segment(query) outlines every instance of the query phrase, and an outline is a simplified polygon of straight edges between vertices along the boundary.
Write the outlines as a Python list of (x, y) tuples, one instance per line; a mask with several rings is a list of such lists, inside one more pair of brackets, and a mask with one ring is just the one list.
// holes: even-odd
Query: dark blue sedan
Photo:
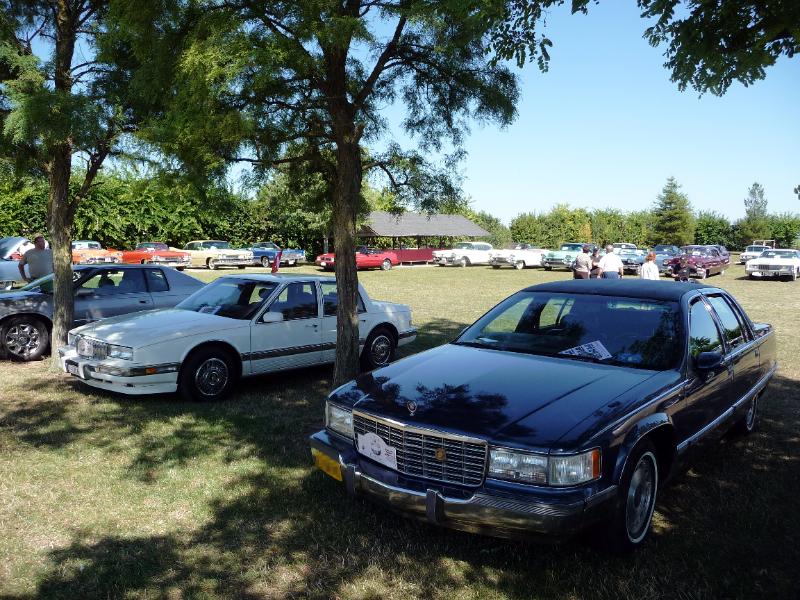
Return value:
[(452, 342), (366, 374), (332, 392), (326, 405), (326, 427), (309, 439), (316, 466), (344, 484), (348, 492), (377, 500), (404, 514), (448, 527), (502, 537), (568, 536), (596, 524), (613, 550), (628, 551), (642, 543), (648, 535), (659, 486), (694, 447), (733, 426), (748, 434), (755, 426), (759, 399), (776, 369), (776, 339), (771, 325), (752, 323), (741, 307), (725, 290), (691, 283), (592, 280), (555, 282), (527, 288), (502, 301)]

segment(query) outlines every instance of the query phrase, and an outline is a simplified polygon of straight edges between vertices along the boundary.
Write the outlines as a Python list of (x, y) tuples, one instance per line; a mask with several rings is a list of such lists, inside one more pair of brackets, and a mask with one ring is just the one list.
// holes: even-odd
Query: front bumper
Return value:
[(746, 273), (748, 276), (765, 278), (770, 277), (792, 277), (792, 269), (785, 270), (781, 270), (763, 269), (755, 268), (753, 269), (746, 269)]
[(626, 273), (634, 273), (638, 274), (639, 273), (641, 269), (641, 265), (637, 263), (633, 264), (623, 263), (623, 271)]
[(457, 264), (456, 257), (452, 256), (434, 256), (434, 262), (438, 264), (445, 265), (453, 265)]
[[(132, 395), (171, 393), (177, 391), (177, 379), (179, 364), (144, 365), (132, 364), (128, 361), (109, 359), (103, 360), (91, 359), (79, 356), (72, 345), (58, 349), (60, 366), (62, 370), (92, 387)], [(149, 370), (154, 371), (154, 374), (142, 374)]]
[(541, 493), (515, 494), (500, 483), (495, 489), (486, 484), (476, 489), (465, 489), (443, 483), (407, 476), (384, 467), (359, 455), (351, 442), (334, 436), (323, 430), (310, 437), (311, 450), (316, 465), (327, 474), (344, 483), (348, 494), (368, 497), (405, 516), (454, 529), (504, 538), (548, 537), (555, 540), (572, 536), (587, 526), (611, 516), (616, 498), (617, 486), (611, 486), (589, 496), (585, 491), (551, 489)]
[(542, 266), (548, 268), (564, 268), (569, 269), (573, 263), (572, 259), (564, 259), (544, 258), (542, 261)]
[(191, 266), (191, 262), (189, 259), (183, 260), (173, 260), (169, 259), (165, 260), (154, 260), (150, 259), (147, 263), (156, 266), (162, 266), (174, 268), (185, 268)]
[(254, 260), (252, 258), (213, 258), (215, 265), (220, 266), (250, 266)]

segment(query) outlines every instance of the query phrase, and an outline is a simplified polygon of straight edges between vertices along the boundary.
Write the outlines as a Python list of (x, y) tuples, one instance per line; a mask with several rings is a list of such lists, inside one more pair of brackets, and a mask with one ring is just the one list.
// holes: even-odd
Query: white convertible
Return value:
[[(153, 310), (108, 319), (73, 329), (69, 334), (69, 345), (59, 350), (62, 368), (92, 387), (129, 394), (168, 393), (178, 391), (186, 400), (218, 400), (228, 394), (239, 377), (333, 362), (335, 357), (337, 296), (335, 279), (329, 277), (253, 275), (223, 277), (202, 288), (172, 309)], [(358, 302), (360, 343), (364, 367), (373, 368), (388, 364), (397, 346), (412, 342), (416, 336), (409, 306), (371, 300), (359, 286)]]
[(483, 242), (459, 242), (452, 249), (444, 250), (437, 250), (433, 252), (433, 260), (441, 266), (452, 265), (457, 265), (463, 267), (478, 264), (489, 264), (490, 260), (490, 253), (494, 250), (491, 244)]
[(796, 281), (800, 275), (800, 251), (792, 249), (769, 249), (764, 251), (756, 258), (747, 261), (745, 268), (746, 272), (751, 278), (766, 277), (786, 277)]
[(526, 267), (541, 267), (544, 256), (550, 251), (527, 244), (517, 244), (513, 249), (493, 250), (490, 254), (490, 263), (493, 268), (498, 269), (503, 266), (512, 266), (518, 269), (522, 269)]

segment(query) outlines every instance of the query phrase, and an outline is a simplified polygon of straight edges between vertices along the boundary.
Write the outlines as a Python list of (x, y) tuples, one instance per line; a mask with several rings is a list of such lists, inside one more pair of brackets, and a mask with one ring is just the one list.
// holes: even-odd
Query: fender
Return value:
[(624, 470), (628, 458), (633, 448), (645, 437), (651, 434), (658, 429), (665, 428), (669, 428), (669, 434), (673, 436), (674, 426), (671, 418), (668, 414), (661, 412), (651, 414), (636, 422), (630, 427), (618, 449), (616, 460), (612, 474), (612, 482), (618, 483)]

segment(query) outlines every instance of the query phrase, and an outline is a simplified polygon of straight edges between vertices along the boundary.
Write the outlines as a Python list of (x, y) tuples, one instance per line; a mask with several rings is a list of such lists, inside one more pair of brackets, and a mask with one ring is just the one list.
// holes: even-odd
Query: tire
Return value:
[(720, 276), (724, 275), (726, 270), (725, 269), (721, 269), (723, 270), (720, 270), (719, 274)]
[(377, 327), (369, 334), (364, 347), (361, 358), (362, 365), (365, 370), (373, 370), (385, 366), (390, 363), (394, 356), (397, 345), (395, 338), (391, 331), (385, 327)]
[(500, 265), (492, 265), (492, 268), (495, 269), (499, 269), (501, 268)]
[(246, 265), (237, 265), (238, 269), (245, 269), (246, 267)]
[(708, 271), (707, 270), (703, 271), (703, 276), (697, 278), (697, 279), (704, 280), (708, 277)]
[(185, 270), (185, 267), (176, 267), (177, 272), (178, 271), (182, 271), (181, 272)]
[(798, 270), (794, 270), (792, 274), (792, 281), (797, 281), (798, 277)]
[(260, 258), (261, 266), (265, 268), (269, 268), (271, 267), (269, 259), (266, 255)]
[(217, 348), (206, 348), (193, 353), (182, 366), (178, 378), (178, 392), (185, 401), (203, 402), (218, 401), (225, 399), (230, 393), (236, 382), (237, 376), (236, 366), (229, 353)]
[(550, 266), (544, 266), (544, 270), (547, 271), (552, 271), (552, 267)]
[(641, 546), (645, 541), (651, 528), (652, 518), (658, 490), (658, 463), (654, 446), (649, 440), (644, 440), (635, 446), (628, 458), (620, 482), (615, 512), (605, 531), (605, 542), (609, 549), (618, 554), (627, 554)]
[(520, 270), (524, 269), (525, 265), (526, 264), (522, 261), (517, 261), (514, 265), (515, 269)]
[(463, 258), (462, 256), (458, 263), (460, 267), (466, 267), (470, 266), (470, 262), (468, 258), (465, 255)]
[(750, 402), (747, 411), (732, 427), (732, 431), (736, 434), (745, 436), (750, 434), (757, 428), (759, 395), (757, 393)]
[(382, 263), (380, 268), (385, 271), (389, 270), (392, 268), (392, 264), (390, 259), (385, 259)]
[(217, 270), (218, 266), (215, 260), (211, 258), (208, 258), (206, 262), (206, 267), (210, 270)]
[(437, 263), (439, 267), (443, 267), (446, 265), (442, 263)]
[(35, 317), (27, 316), (19, 316), (7, 320), (0, 328), (0, 344), (8, 357), (12, 360), (23, 362), (38, 360), (50, 349), (50, 335), (47, 326), (40, 320)]

